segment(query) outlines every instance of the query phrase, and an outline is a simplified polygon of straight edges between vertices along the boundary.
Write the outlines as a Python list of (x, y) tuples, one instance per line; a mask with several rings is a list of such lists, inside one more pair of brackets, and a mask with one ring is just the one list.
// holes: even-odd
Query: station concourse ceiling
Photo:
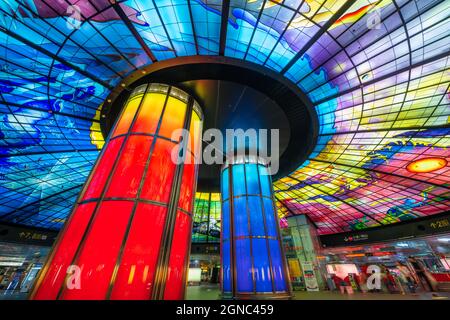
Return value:
[(174, 0), (130, 0), (124, 1), (90, 0), (5, 0), (0, 2), (0, 221), (53, 229), (61, 228), (104, 143), (100, 125), (102, 108), (107, 97), (125, 78), (147, 66), (171, 59), (193, 56), (224, 57), (258, 65), (278, 74), (300, 89), (309, 100), (317, 115), (318, 133), (314, 149), (295, 170), (273, 183), (280, 216), (307, 214), (322, 234), (364, 229), (441, 213), (449, 210), (450, 84), (450, 2), (433, 0)]

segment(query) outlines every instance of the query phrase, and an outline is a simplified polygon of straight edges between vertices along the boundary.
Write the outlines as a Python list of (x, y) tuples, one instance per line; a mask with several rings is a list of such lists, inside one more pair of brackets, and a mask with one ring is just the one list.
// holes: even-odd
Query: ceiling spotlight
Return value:
[(427, 173), (435, 171), (440, 169), (446, 166), (448, 162), (443, 158), (431, 157), (429, 158), (423, 158), (412, 162), (408, 164), (406, 168), (409, 172), (418, 173)]

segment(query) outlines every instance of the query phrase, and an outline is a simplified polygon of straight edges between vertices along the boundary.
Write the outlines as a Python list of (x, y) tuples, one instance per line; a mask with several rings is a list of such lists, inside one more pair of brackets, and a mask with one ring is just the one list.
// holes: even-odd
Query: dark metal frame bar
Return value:
[(223, 0), (222, 3), (222, 9), (220, 34), (219, 51), (219, 56), (224, 56), (225, 54), (227, 31), (229, 15), (230, 4), (230, 0)]
[(304, 54), (336, 21), (357, 1), (355, 0), (347, 0), (339, 9), (323, 26), (313, 37), (308, 40), (308, 41), (302, 48), (288, 63), (281, 71), (282, 74), (285, 74)]
[[(172, 183), (170, 198), (168, 205), (166, 218), (160, 249), (159, 254), (152, 295), (152, 299), (157, 300), (163, 300), (166, 287), (166, 282), (168, 274), (168, 268), (171, 254), (171, 250), (177, 217), (178, 204), (184, 169), (184, 164), (178, 164), (175, 170), (174, 179)], [(189, 98), (186, 110), (183, 128), (188, 130), (190, 125), (192, 114), (194, 100), (190, 97)], [(182, 144), (187, 146), (188, 141), (183, 140)], [(185, 151), (187, 149), (182, 147)]]
[(125, 24), (126, 26), (132, 34), (153, 63), (157, 61), (157, 60), (153, 53), (139, 33), (129, 19), (123, 10), (118, 3), (114, 2), (112, 5), (115, 11), (119, 16)]

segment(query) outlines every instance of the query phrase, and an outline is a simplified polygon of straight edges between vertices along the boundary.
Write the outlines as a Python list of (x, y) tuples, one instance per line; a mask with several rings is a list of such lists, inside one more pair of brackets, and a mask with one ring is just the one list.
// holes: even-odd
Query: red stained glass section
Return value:
[[(117, 198), (137, 198), (139, 185), (145, 179), (139, 198), (167, 204), (171, 195), (174, 176), (177, 164), (172, 160), (172, 154), (178, 151), (179, 146), (168, 140), (141, 135), (130, 135), (108, 141), (81, 200), (100, 199), (110, 176), (111, 181), (103, 197), (117, 199), (113, 201), (102, 199), (102, 203), (90, 202), (77, 206), (56, 248), (50, 263), (33, 299), (56, 299), (61, 291), (60, 299), (74, 300), (79, 299), (106, 299), (110, 293), (110, 299), (151, 299), (159, 252), (167, 248), (160, 248), (167, 215), (167, 205), (163, 206), (133, 201), (121, 200)], [(182, 128), (185, 121), (187, 107), (186, 103), (170, 96), (165, 109), (166, 94), (148, 93), (140, 109), (139, 107), (142, 95), (130, 101), (115, 128), (112, 137), (128, 133), (133, 123), (132, 132), (155, 133), (162, 115), (161, 125), (158, 134), (171, 139), (173, 131)], [(184, 284), (190, 244), (192, 218), (185, 213), (177, 210), (164, 295), (165, 299), (184, 299)], [(191, 152), (189, 158), (184, 165), (178, 207), (191, 212), (193, 203), (196, 167)], [(75, 283), (79, 283), (80, 287), (73, 287), (73, 275), (67, 276), (67, 269), (72, 264), (80, 268), (80, 274)], [(146, 177), (143, 171), (150, 160)], [(120, 253), (122, 253), (120, 264), (116, 267)], [(98, 210), (91, 221), (95, 209), (98, 204)], [(137, 209), (132, 217), (132, 210), (135, 205)], [(79, 249), (77, 260), (73, 260)], [(150, 148), (155, 141), (154, 150)], [(199, 122), (198, 117), (192, 121)], [(193, 123), (190, 130), (194, 130)]]
[(55, 252), (40, 286), (33, 298), (33, 299), (44, 300), (52, 300), (56, 299), (59, 291), (63, 284), (66, 274), (68, 266), (72, 263), (75, 253), (79, 245), (96, 205), (97, 204), (93, 202), (79, 205), (73, 213), (70, 218), (69, 224), (65, 230), (57, 247), (54, 248)]
[(148, 136), (130, 136), (127, 141), (124, 149), (121, 154), (110, 184), (109, 188), (106, 194), (106, 197), (114, 197), (131, 198), (136, 197), (137, 193), (142, 177), (145, 165), (148, 158), (151, 145), (153, 138)]
[(118, 152), (122, 144), (124, 137), (119, 137), (115, 139), (110, 141), (105, 148), (106, 148), (100, 159), (90, 182), (82, 199), (83, 200), (94, 198), (99, 198), (108, 177), (117, 158)]
[(80, 255), (75, 264), (81, 268), (81, 274), (79, 280), (80, 288), (65, 289), (62, 295), (62, 299), (73, 300), (102, 300), (106, 298), (111, 278), (128, 223), (134, 202), (124, 201), (105, 201), (101, 205), (86, 239)]
[(157, 139), (150, 163), (146, 178), (140, 197), (143, 199), (157, 201), (167, 203), (170, 195), (176, 165), (171, 158), (171, 153), (174, 148), (178, 149), (177, 145), (169, 141), (162, 139)]
[(171, 251), (169, 261), (168, 271), (164, 295), (164, 300), (179, 300), (184, 298), (184, 285), (187, 280), (183, 278), (187, 270), (186, 269), (187, 265), (186, 263), (189, 254), (191, 234), (191, 217), (178, 210), (176, 219), (174, 236), (173, 237)]
[(112, 292), (111, 299), (126, 299), (141, 300), (150, 299), (152, 290), (154, 283), (154, 277), (160, 246), (162, 232), (168, 208), (149, 204), (139, 203), (136, 211), (133, 220), (123, 254), (121, 263)]

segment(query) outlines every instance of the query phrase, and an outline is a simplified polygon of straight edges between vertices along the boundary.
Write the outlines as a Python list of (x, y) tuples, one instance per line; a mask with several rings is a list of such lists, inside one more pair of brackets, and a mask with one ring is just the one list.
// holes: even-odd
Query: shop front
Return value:
[(0, 295), (5, 299), (26, 297), (29, 292), (40, 269), (41, 269), (50, 250), (50, 247), (46, 246), (41, 246), (18, 244), (0, 242)]
[(321, 249), (318, 259), (321, 270), (326, 270), (325, 277), (329, 289), (351, 294), (355, 292), (379, 292), (388, 293), (411, 294), (422, 292), (439, 292), (450, 291), (450, 270), (448, 262), (450, 257), (450, 235), (441, 235), (414, 239), (362, 245)]

